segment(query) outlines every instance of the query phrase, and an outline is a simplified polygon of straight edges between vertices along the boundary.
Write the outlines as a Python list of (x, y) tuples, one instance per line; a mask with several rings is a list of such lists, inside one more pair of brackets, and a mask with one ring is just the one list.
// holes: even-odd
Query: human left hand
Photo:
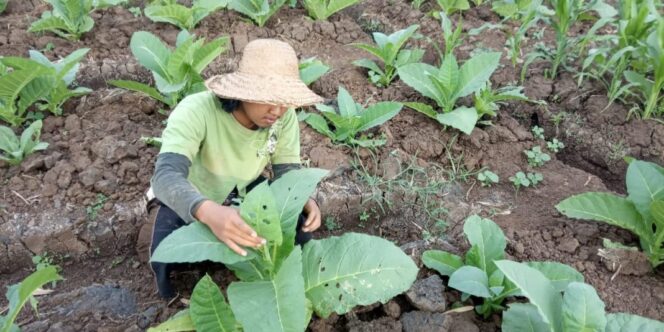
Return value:
[(313, 199), (309, 199), (305, 205), (303, 209), (304, 213), (308, 216), (302, 228), (302, 231), (307, 232), (312, 232), (319, 228), (321, 224), (321, 213), (319, 207)]

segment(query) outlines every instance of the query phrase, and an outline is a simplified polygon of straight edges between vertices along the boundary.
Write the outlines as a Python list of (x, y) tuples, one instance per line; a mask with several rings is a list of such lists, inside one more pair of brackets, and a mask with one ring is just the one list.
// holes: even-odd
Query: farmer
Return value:
[[(182, 100), (169, 116), (151, 184), (151, 190), (156, 198), (156, 211), (151, 211), (149, 221), (140, 231), (138, 247), (139, 253), (149, 248), (150, 256), (162, 240), (178, 228), (197, 221), (204, 223), (223, 242), (239, 255), (247, 255), (246, 248), (258, 248), (266, 242), (243, 221), (237, 209), (230, 206), (234, 198), (243, 196), (246, 192), (265, 179), (261, 175), (267, 164), (271, 164), (275, 179), (291, 170), (300, 168), (299, 124), (293, 108), (322, 102), (322, 98), (313, 92), (300, 80), (296, 53), (289, 44), (274, 39), (259, 39), (246, 44), (237, 72), (215, 76), (204, 82), (209, 90), (191, 95)], [(309, 198), (298, 223), (296, 243), (302, 244), (311, 238), (311, 232), (319, 228), (321, 221), (320, 209), (313, 200)], [(169, 277), (173, 264), (154, 263), (150, 264), (154, 271), (160, 296), (164, 298), (175, 297)]]

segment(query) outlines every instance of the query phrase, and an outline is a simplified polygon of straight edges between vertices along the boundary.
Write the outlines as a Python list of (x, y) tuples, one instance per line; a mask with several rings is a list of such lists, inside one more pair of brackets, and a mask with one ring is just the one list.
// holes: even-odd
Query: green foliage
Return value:
[(636, 95), (645, 101), (645, 106), (642, 112), (642, 117), (647, 119), (654, 115), (660, 115), (664, 114), (664, 93), (661, 92), (664, 90), (664, 17), (659, 17), (656, 30), (651, 33), (646, 40), (645, 45), (652, 69), (652, 79), (649, 78), (647, 74), (629, 70), (625, 71), (625, 78), (631, 83), (631, 88)]
[(507, 332), (536, 331), (558, 332), (581, 331), (650, 331), (654, 332), (664, 329), (664, 323), (638, 316), (620, 313), (616, 314), (605, 314), (605, 305), (596, 292), (594, 288), (581, 280), (569, 282), (562, 288), (547, 274), (526, 264), (503, 260), (495, 263), (504, 276), (521, 289), (521, 295), (526, 297), (531, 303), (515, 303), (510, 305), (508, 310), (504, 312), (501, 330)]
[(316, 20), (326, 20), (330, 16), (335, 13), (355, 4), (361, 0), (303, 0), (303, 6), (308, 10), (309, 16)]
[(551, 151), (555, 153), (557, 153), (561, 151), (565, 146), (564, 143), (555, 138), (551, 141), (548, 141), (547, 144), (547, 148)]
[(626, 184), (628, 194), (626, 198), (607, 193), (590, 192), (570, 197), (556, 205), (557, 210), (571, 218), (599, 221), (625, 229), (630, 231), (639, 237), (642, 250), (646, 253), (653, 267), (656, 267), (664, 262), (664, 168), (649, 162), (635, 160), (630, 163), (627, 171)]
[(458, 11), (463, 11), (469, 9), (470, 7), (468, 0), (436, 0), (438, 4), (448, 17)]
[(527, 174), (523, 172), (519, 171), (513, 176), (509, 178), (516, 190), (518, 192), (521, 187), (534, 187), (538, 185), (543, 179), (542, 174), (537, 172), (533, 173), (529, 172)]
[(543, 140), (545, 139), (544, 134), (544, 129), (538, 126), (533, 126), (531, 129), (531, 131), (533, 135), (536, 139), (540, 139)]
[(79, 63), (90, 49), (85, 48), (74, 51), (66, 57), (53, 63), (41, 53), (33, 50), (29, 51), (30, 59), (15, 57), (8, 57), (0, 58), (0, 62), (5, 66), (14, 69), (10, 73), (0, 76), (0, 118), (14, 126), (18, 126), (25, 120), (24, 116), (28, 108), (35, 103), (39, 110), (47, 110), (56, 115), (62, 115), (62, 106), (69, 98), (81, 96), (91, 92), (89, 88), (77, 87), (70, 91), (69, 86), (73, 84), (80, 65)]
[(3, 13), (6, 8), (7, 4), (8, 4), (8, 0), (0, 0), (0, 14)]
[(246, 331), (305, 331), (313, 311), (323, 318), (333, 313), (344, 314), (356, 306), (386, 301), (409, 288), (419, 271), (411, 259), (390, 241), (368, 235), (348, 233), (343, 236), (311, 241), (302, 248), (294, 245), (297, 220), (307, 199), (313, 192), (317, 183), (328, 171), (310, 168), (288, 172), (270, 185), (265, 182), (250, 191), (240, 204), (240, 215), (259, 235), (267, 240), (267, 244), (260, 249), (247, 248), (248, 256), (239, 256), (219, 241), (205, 225), (197, 222), (176, 231), (164, 240), (154, 252), (152, 262), (194, 262), (209, 260), (226, 264), (236, 275), (240, 281), (231, 283), (227, 290), (228, 300), (226, 304), (221, 293), (208, 276), (200, 280), (192, 295), (189, 316), (197, 330)]
[(48, 143), (42, 142), (39, 141), (42, 127), (42, 120), (37, 120), (25, 129), (19, 139), (10, 128), (4, 126), (0, 126), (0, 160), (3, 160), (7, 162), (11, 165), (19, 165), (23, 159), (29, 155), (37, 151), (46, 149), (48, 147)]
[(360, 43), (351, 44), (375, 56), (384, 63), (382, 70), (374, 61), (367, 59), (361, 59), (353, 62), (354, 65), (368, 69), (369, 78), (372, 83), (380, 87), (387, 87), (397, 75), (397, 68), (412, 63), (420, 62), (424, 54), (424, 50), (418, 49), (401, 49), (412, 36), (419, 27), (416, 23), (405, 29), (397, 31), (389, 35), (374, 31), (373, 36), (376, 46)]
[(173, 24), (183, 30), (191, 30), (203, 19), (215, 11), (228, 5), (228, 0), (193, 0), (191, 8), (176, 3), (168, 4), (163, 4), (157, 3), (146, 6), (145, 11), (146, 17), (155, 22), (160, 22)]
[(10, 286), (7, 291), (6, 296), (9, 302), (8, 313), (4, 316), (0, 316), (0, 332), (11, 332), (20, 331), (18, 327), (14, 323), (23, 306), (29, 301), (34, 310), (37, 311), (37, 301), (32, 295), (36, 290), (47, 284), (55, 281), (62, 280), (55, 266), (50, 266), (36, 271), (17, 284)]
[(176, 48), (172, 51), (157, 37), (149, 32), (141, 31), (134, 33), (131, 38), (130, 47), (133, 54), (140, 64), (152, 72), (156, 85), (156, 89), (145, 84), (132, 81), (120, 80), (108, 81), (111, 85), (145, 94), (163, 103), (172, 108), (187, 95), (205, 90), (204, 82), (200, 73), (229, 46), (229, 37), (220, 37), (206, 44), (203, 38), (197, 39), (195, 35), (191, 35), (186, 31), (182, 31), (178, 34)]
[(254, 23), (260, 27), (263, 27), (269, 18), (274, 14), (285, 4), (286, 0), (230, 0), (229, 5), (230, 8), (240, 13), (249, 17)]
[(91, 30), (94, 26), (94, 22), (90, 15), (90, 13), (96, 10), (127, 3), (127, 0), (44, 0), (53, 7), (53, 11), (45, 11), (40, 19), (32, 23), (28, 30), (30, 32), (40, 32), (49, 31), (61, 37), (71, 40), (78, 40), (85, 33)]
[[(337, 142), (366, 147), (375, 147), (385, 144), (385, 139), (369, 139), (365, 137), (356, 137), (362, 132), (383, 124), (400, 112), (402, 104), (395, 102), (380, 102), (365, 108), (361, 105), (355, 102), (347, 90), (340, 86), (337, 98), (338, 112), (333, 108), (327, 105), (317, 103), (316, 107), (320, 112), (320, 114), (313, 113), (307, 114), (304, 121), (314, 129), (320, 133), (331, 138), (335, 142)], [(328, 125), (328, 121), (332, 126)]]
[(310, 85), (324, 75), (329, 71), (330, 67), (326, 65), (321, 61), (314, 57), (310, 57), (299, 62), (299, 72), (301, 80), (307, 85)]
[(506, 43), (508, 47), (508, 52), (513, 66), (516, 67), (518, 60), (523, 56), (521, 46), (530, 29), (537, 26), (538, 22), (544, 20), (549, 16), (553, 14), (546, 6), (542, 5), (542, 0), (520, 0), (515, 3), (509, 0), (497, 1), (493, 3), (495, 11), (500, 11), (499, 14), (508, 18), (518, 18), (521, 24), (516, 30), (509, 29), (507, 32), (508, 37)]
[(503, 104), (507, 101), (529, 101), (529, 98), (523, 94), (523, 87), (519, 86), (508, 86), (493, 90), (491, 87), (490, 82), (487, 82), (486, 86), (478, 91), (476, 91), (473, 97), (474, 103), (474, 107), (478, 113), (478, 117), (481, 118), (485, 115), (488, 115), (494, 117), (496, 116), (501, 104)]
[[(462, 301), (471, 296), (483, 298), (483, 303), (475, 307), (476, 312), (486, 318), (494, 313), (504, 309), (502, 303), (506, 298), (520, 294), (518, 287), (507, 279), (497, 268), (494, 261), (503, 260), (505, 255), (506, 239), (500, 227), (490, 220), (474, 215), (467, 218), (464, 225), (464, 233), (472, 246), (463, 259), (459, 256), (447, 252), (436, 250), (428, 250), (423, 253), (422, 258), (424, 265), (439, 272), (442, 276), (449, 276), (448, 286), (463, 292)], [(573, 269), (560, 263), (542, 262), (532, 262), (531, 266), (556, 279), (561, 287), (572, 281), (583, 281), (583, 276)]]
[(406, 105), (438, 121), (444, 125), (453, 127), (467, 134), (471, 133), (479, 118), (477, 110), (473, 107), (456, 107), (458, 99), (477, 92), (485, 87), (490, 77), (498, 67), (501, 54), (497, 52), (475, 54), (460, 67), (453, 53), (446, 55), (439, 69), (424, 63), (408, 64), (397, 69), (401, 80), (423, 95), (434, 100), (441, 109), (442, 113), (436, 112), (433, 107), (420, 103), (407, 103)]
[(524, 153), (527, 156), (528, 164), (533, 167), (540, 167), (542, 166), (551, 159), (550, 156), (542, 151), (540, 146), (536, 146), (529, 150), (525, 150)]
[(477, 178), (481, 183), (483, 187), (490, 187), (494, 184), (495, 184), (499, 183), (499, 179), (498, 175), (489, 170), (485, 170), (477, 174)]

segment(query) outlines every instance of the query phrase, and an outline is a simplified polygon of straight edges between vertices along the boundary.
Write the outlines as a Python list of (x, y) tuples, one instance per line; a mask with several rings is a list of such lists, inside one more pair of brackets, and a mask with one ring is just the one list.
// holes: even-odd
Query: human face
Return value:
[(263, 104), (242, 101), (237, 110), (233, 113), (237, 120), (244, 126), (250, 129), (253, 129), (257, 127), (262, 128), (268, 128), (274, 124), (277, 120), (283, 116), (288, 109), (288, 107), (275, 105)]

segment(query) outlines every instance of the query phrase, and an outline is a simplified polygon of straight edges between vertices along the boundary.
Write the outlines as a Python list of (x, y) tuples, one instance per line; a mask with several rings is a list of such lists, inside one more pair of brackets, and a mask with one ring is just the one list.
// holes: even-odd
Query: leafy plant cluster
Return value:
[(499, 176), (493, 172), (489, 170), (485, 170), (478, 173), (477, 176), (478, 181), (480, 181), (483, 187), (490, 187), (494, 184), (500, 183), (499, 182)]
[(11, 165), (18, 165), (27, 156), (39, 150), (44, 150), (48, 147), (48, 143), (39, 141), (42, 125), (42, 120), (35, 121), (22, 132), (20, 138), (16, 136), (11, 128), (4, 126), (0, 126), (0, 160), (4, 160)]
[(664, 263), (664, 168), (656, 164), (644, 161), (634, 160), (628, 166), (626, 180), (627, 197), (623, 197), (612, 194), (599, 192), (590, 192), (572, 196), (560, 202), (556, 207), (561, 213), (571, 218), (599, 221), (625, 229), (633, 233), (639, 237), (641, 248), (648, 257), (652, 266), (656, 267)]
[(183, 30), (191, 30), (202, 20), (209, 15), (219, 9), (226, 7), (228, 4), (228, 0), (194, 0), (191, 7), (187, 7), (178, 3), (173, 0), (158, 1), (145, 7), (145, 16), (155, 22), (160, 22), (173, 24)]
[(107, 82), (115, 86), (142, 93), (163, 103), (172, 108), (187, 95), (205, 90), (204, 82), (201, 73), (206, 67), (228, 47), (229, 37), (220, 37), (208, 43), (202, 38), (198, 38), (184, 30), (177, 35), (176, 49), (172, 50), (153, 34), (143, 31), (136, 32), (132, 35), (130, 46), (132, 53), (140, 64), (151, 71), (156, 85), (156, 89), (143, 83), (125, 80), (115, 80)]
[(84, 95), (92, 91), (85, 87), (68, 88), (73, 84), (79, 68), (79, 63), (90, 49), (79, 49), (59, 61), (52, 62), (41, 53), (37, 51), (29, 51), (30, 58), (12, 57), (0, 57), (0, 120), (4, 121), (13, 126), (20, 126), (26, 119), (26, 114), (30, 106), (35, 105), (40, 110), (47, 110), (56, 115), (62, 115), (62, 105), (70, 98)]
[(32, 23), (28, 30), (30, 32), (42, 32), (46, 31), (51, 32), (61, 37), (71, 40), (78, 40), (85, 33), (93, 29), (94, 21), (90, 16), (93, 11), (127, 3), (127, 0), (44, 0), (54, 8), (50, 11), (45, 11), (40, 19)]
[(519, 171), (513, 176), (509, 178), (516, 190), (518, 192), (521, 187), (536, 187), (543, 179), (543, 175), (538, 172), (528, 172), (527, 174), (521, 171)]
[(297, 221), (306, 201), (318, 182), (328, 172), (317, 169), (304, 169), (289, 172), (269, 185), (265, 182), (249, 192), (240, 204), (240, 215), (268, 243), (258, 250), (249, 249), (247, 256), (240, 256), (219, 240), (205, 225), (197, 222), (176, 231), (163, 240), (152, 256), (152, 262), (196, 262), (206, 260), (224, 263), (235, 273), (239, 281), (231, 283), (227, 290), (228, 303), (210, 277), (201, 278), (192, 293), (190, 309), (160, 327), (163, 331), (171, 324), (180, 324), (182, 330), (263, 331), (304, 331), (314, 312), (321, 317), (328, 317), (331, 313), (344, 314), (357, 305), (367, 305), (378, 301), (383, 302), (408, 289), (416, 277), (418, 270), (411, 258), (389, 241), (374, 236), (352, 233), (321, 240), (312, 240), (302, 248), (294, 245)]
[(526, 155), (529, 165), (533, 167), (539, 167), (543, 166), (546, 162), (550, 161), (551, 157), (547, 153), (543, 152), (540, 146), (535, 146), (529, 150), (525, 150), (524, 153)]
[(376, 147), (385, 144), (386, 140), (378, 138), (370, 138), (363, 135), (358, 137), (359, 134), (384, 123), (398, 114), (402, 107), (402, 103), (392, 102), (379, 102), (366, 108), (354, 101), (352, 97), (347, 90), (340, 86), (337, 98), (338, 113), (333, 107), (323, 104), (317, 104), (316, 108), (320, 113), (310, 113), (305, 115), (304, 120), (307, 124), (320, 133), (330, 138), (335, 142), (365, 147)]

